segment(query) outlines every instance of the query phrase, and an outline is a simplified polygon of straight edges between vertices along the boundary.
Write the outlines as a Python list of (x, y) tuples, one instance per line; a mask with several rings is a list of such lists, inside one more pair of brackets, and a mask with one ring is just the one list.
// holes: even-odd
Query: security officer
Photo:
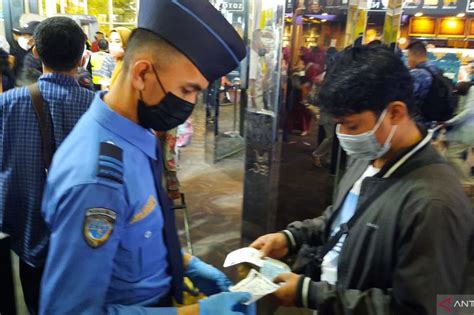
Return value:
[[(213, 81), (236, 68), (245, 55), (245, 45), (233, 28), (207, 0), (142, 0), (137, 29), (131, 36), (124, 59), (124, 66), (117, 82), (108, 93), (98, 93), (91, 106), (56, 153), (48, 178), (43, 201), (42, 212), (51, 230), (50, 246), (42, 284), (40, 314), (100, 314), (104, 313), (145, 314), (242, 314), (234, 309), (250, 298), (250, 294), (225, 292), (231, 283), (220, 271), (189, 255), (182, 255), (169, 200), (161, 184), (162, 160), (156, 138), (150, 129), (161, 131), (170, 129), (184, 122), (192, 112), (197, 95)], [(192, 306), (172, 308), (171, 297), (180, 302), (182, 298), (183, 274), (188, 276), (201, 291), (209, 297)]]

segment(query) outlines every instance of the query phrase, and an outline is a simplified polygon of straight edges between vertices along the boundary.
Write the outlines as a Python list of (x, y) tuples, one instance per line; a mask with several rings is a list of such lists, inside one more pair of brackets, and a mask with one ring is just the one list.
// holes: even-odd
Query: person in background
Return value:
[[(155, 135), (151, 131), (167, 131), (183, 123), (192, 113), (198, 94), (212, 82), (237, 67), (246, 54), (246, 47), (239, 35), (221, 14), (206, 0), (141, 0), (138, 18), (138, 28), (132, 33), (125, 52), (123, 68), (111, 90), (97, 93), (91, 106), (56, 153), (48, 177), (42, 210), (51, 232), (48, 257), (42, 284), (40, 314), (200, 314), (204, 315), (241, 314), (246, 310), (234, 310), (251, 297), (248, 292), (227, 292), (231, 283), (223, 273), (188, 254), (182, 254), (170, 200), (162, 186), (163, 157)], [(183, 276), (189, 277), (196, 287), (208, 297), (196, 304), (179, 308), (173, 307), (173, 299), (182, 304)]]
[(1, 35), (0, 36), (0, 49), (4, 50), (6, 53), (10, 54), (11, 48), (10, 50), (10, 45), (5, 36)]
[(337, 54), (338, 53), (336, 48), (334, 47), (329, 47), (326, 52), (325, 60), (326, 64), (326, 68), (328, 68), (333, 64)]
[(467, 64), (460, 69), (458, 77), (458, 82), (473, 82), (474, 84), (474, 60), (470, 60)]
[[(42, 62), (33, 53), (33, 49), (30, 49), (26, 55), (24, 60), (23, 67), (20, 72), (17, 78), (16, 85), (20, 87), (29, 85), (35, 83), (43, 73)], [(34, 40), (33, 43), (34, 46)]]
[(266, 66), (264, 58), (267, 52), (262, 39), (262, 29), (256, 29), (253, 34), (249, 57), (250, 66), (249, 79), (249, 93), (250, 103), (249, 110), (257, 112), (262, 111), (266, 109), (264, 97), (264, 93), (266, 76)]
[(447, 130), (445, 138), (447, 148), (446, 153), (446, 158), (455, 170), (457, 175), (463, 183), (466, 191), (472, 196), (474, 188), (474, 177), (471, 169), (466, 160), (470, 152), (474, 147), (474, 89), (472, 88), (470, 78), (466, 81), (460, 82), (456, 85), (455, 91), (459, 96), (459, 103), (454, 117), (443, 124)]
[[(319, 132), (324, 134), (324, 138), (318, 137), (320, 140), (316, 149), (312, 154), (313, 164), (318, 167), (321, 167), (325, 165), (329, 165), (331, 163), (332, 155), (332, 151), (335, 135), (335, 125), (333, 117), (328, 112), (324, 111), (320, 111), (318, 125), (319, 123)], [(337, 51), (333, 46), (327, 49), (325, 61), (326, 72), (319, 76), (315, 84), (319, 87), (319, 91), (322, 80), (326, 73), (335, 63), (337, 56)], [(316, 106), (318, 105), (316, 101)]]
[(303, 74), (299, 76), (300, 84), (299, 88), (300, 92), (298, 95), (300, 99), (295, 99), (296, 103), (294, 104), (290, 113), (289, 114), (289, 130), (298, 130), (301, 136), (306, 136), (310, 130), (313, 117), (312, 113), (307, 107), (305, 101), (311, 90), (314, 82), (321, 72), (318, 72), (318, 65), (314, 61), (314, 56), (310, 50), (302, 47), (301, 54), (301, 58), (302, 64), (297, 66), (297, 69), (293, 72)]
[(90, 68), (90, 58), (92, 54), (92, 52), (91, 51), (87, 49), (87, 44), (83, 53), (83, 58), (84, 62), (82, 66), (78, 68), (78, 72), (76, 77), (80, 85), (85, 88), (92, 91), (96, 91), (92, 81), (92, 74)]
[(104, 33), (100, 31), (97, 31), (95, 35), (95, 41), (91, 44), (91, 48), (90, 50), (95, 53), (100, 51), (99, 45), (99, 41), (106, 38), (104, 38)]
[[(46, 258), (49, 236), (49, 232), (40, 211), (48, 165), (44, 165), (42, 140), (30, 92), (26, 86), (7, 91), (0, 96), (0, 231), (10, 235), (12, 242), (12, 249), (20, 258), (20, 277), (26, 304), (30, 314), (37, 314), (41, 276)], [(85, 34), (75, 21), (65, 17), (53, 17), (40, 22), (34, 35), (35, 45), (33, 51), (43, 63), (44, 74), (39, 78), (38, 85), (46, 113), (46, 121), (53, 131), (53, 144), (57, 149), (93, 100), (94, 93), (80, 87), (75, 78), (77, 68), (81, 65), (85, 39)]]
[(470, 292), (474, 289), (468, 280), (473, 278), (474, 213), (458, 179), (448, 164), (431, 145), (432, 133), (417, 125), (412, 117), (414, 105), (409, 71), (398, 56), (383, 47), (352, 47), (343, 53), (324, 80), (319, 97), (319, 105), (334, 116), (337, 123), (336, 134), (342, 148), (354, 159), (338, 185), (333, 205), (329, 206), (320, 217), (292, 223), (282, 232), (264, 235), (250, 245), (260, 250), (262, 255), (280, 259), (303, 248), (307, 250), (300, 252), (307, 262), (299, 266), (301, 274), (291, 273), (278, 276), (273, 282), (283, 284), (274, 294), (283, 305), (303, 307), (318, 310), (319, 315), (351, 314), (356, 315), (381, 314), (425, 315), (436, 314), (437, 295), (441, 293), (458, 294)]
[(15, 83), (15, 79), (12, 68), (10, 62), (10, 56), (7, 52), (2, 49), (0, 49), (0, 89), (1, 89), (0, 93), (2, 93), (13, 88), (14, 88)]
[(164, 170), (163, 175), (166, 189), (171, 200), (175, 200), (180, 198), (180, 183), (177, 174), (177, 170), (178, 170), (176, 162), (177, 158), (177, 136), (178, 127), (177, 127), (170, 130), (156, 133), (159, 140), (162, 148), (164, 165)]
[[(428, 54), (427, 49), (424, 43), (420, 41), (416, 41), (407, 46), (408, 53), (407, 60), (408, 66), (411, 71), (411, 75), (414, 80), (415, 90), (420, 90), (420, 91), (428, 89), (431, 85), (432, 79), (429, 70), (436, 72), (442, 71), (433, 63), (428, 60)], [(416, 88), (416, 84), (423, 84), (423, 88)]]
[(27, 53), (31, 48), (33, 43), (32, 38), (35, 29), (39, 22), (34, 21), (26, 24), (21, 27), (16, 27), (12, 29), (13, 37), (13, 41), (11, 49), (10, 54), (15, 57), (15, 63), (14, 72), (15, 76), (18, 75), (23, 66), (24, 59)]
[(123, 27), (117, 27), (110, 32), (109, 37), (110, 42), (109, 43), (109, 53), (114, 57), (115, 61), (115, 67), (112, 75), (111, 80), (110, 86), (112, 86), (116, 81), (122, 69), (123, 65), (123, 59), (124, 55), (131, 32), (131, 30), (127, 28)]
[(434, 63), (428, 60), (428, 54), (426, 45), (419, 41), (415, 41), (408, 46), (408, 53), (407, 62), (410, 69), (410, 74), (412, 79), (414, 95), (416, 104), (417, 120), (421, 123), (429, 125), (433, 122), (443, 122), (451, 118), (458, 101), (456, 96), (453, 92), (453, 85), (451, 81), (443, 76), (443, 71), (435, 66)]
[(90, 64), (92, 72), (92, 79), (95, 89), (98, 91), (105, 89), (109, 87), (113, 71), (114, 71), (115, 63), (113, 56), (108, 53), (109, 45), (106, 39), (99, 40), (99, 45), (100, 51), (92, 54), (90, 58)]

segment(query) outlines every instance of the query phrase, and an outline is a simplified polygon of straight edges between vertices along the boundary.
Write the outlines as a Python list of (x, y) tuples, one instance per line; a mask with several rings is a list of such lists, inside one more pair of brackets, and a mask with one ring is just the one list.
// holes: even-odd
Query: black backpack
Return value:
[(423, 120), (426, 122), (433, 122), (431, 121), (443, 122), (452, 118), (456, 109), (458, 102), (458, 97), (454, 92), (454, 87), (451, 80), (444, 76), (442, 71), (435, 71), (427, 67), (419, 67), (420, 69), (424, 69), (430, 73), (432, 77), (432, 84), (425, 98), (421, 101), (419, 110)]

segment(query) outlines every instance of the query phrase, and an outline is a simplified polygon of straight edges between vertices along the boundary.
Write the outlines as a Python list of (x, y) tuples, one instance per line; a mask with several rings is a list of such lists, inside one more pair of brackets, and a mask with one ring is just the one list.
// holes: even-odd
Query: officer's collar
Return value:
[(133, 145), (137, 147), (152, 159), (156, 160), (157, 158), (156, 150), (157, 146), (157, 139), (151, 131), (144, 128), (114, 111), (102, 100), (106, 92), (97, 92), (94, 101), (92, 102), (90, 110), (94, 118), (104, 127)]

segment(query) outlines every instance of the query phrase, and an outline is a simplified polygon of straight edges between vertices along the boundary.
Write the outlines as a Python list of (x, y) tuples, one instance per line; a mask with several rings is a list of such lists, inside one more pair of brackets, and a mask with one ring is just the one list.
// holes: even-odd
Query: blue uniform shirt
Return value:
[[(91, 106), (55, 154), (43, 198), (42, 212), (51, 231), (49, 252), (43, 277), (40, 307), (40, 314), (97, 314), (111, 312), (131, 314), (162, 313), (157, 309), (148, 309), (136, 305), (153, 305), (170, 292), (171, 278), (168, 270), (167, 251), (163, 237), (163, 219), (155, 185), (151, 162), (157, 159), (156, 151), (157, 143), (156, 137), (149, 131), (111, 110), (101, 99), (104, 94), (97, 94)], [(123, 156), (108, 154), (103, 150), (104, 146), (121, 152)], [(173, 314), (175, 309), (166, 309), (166, 314)]]

